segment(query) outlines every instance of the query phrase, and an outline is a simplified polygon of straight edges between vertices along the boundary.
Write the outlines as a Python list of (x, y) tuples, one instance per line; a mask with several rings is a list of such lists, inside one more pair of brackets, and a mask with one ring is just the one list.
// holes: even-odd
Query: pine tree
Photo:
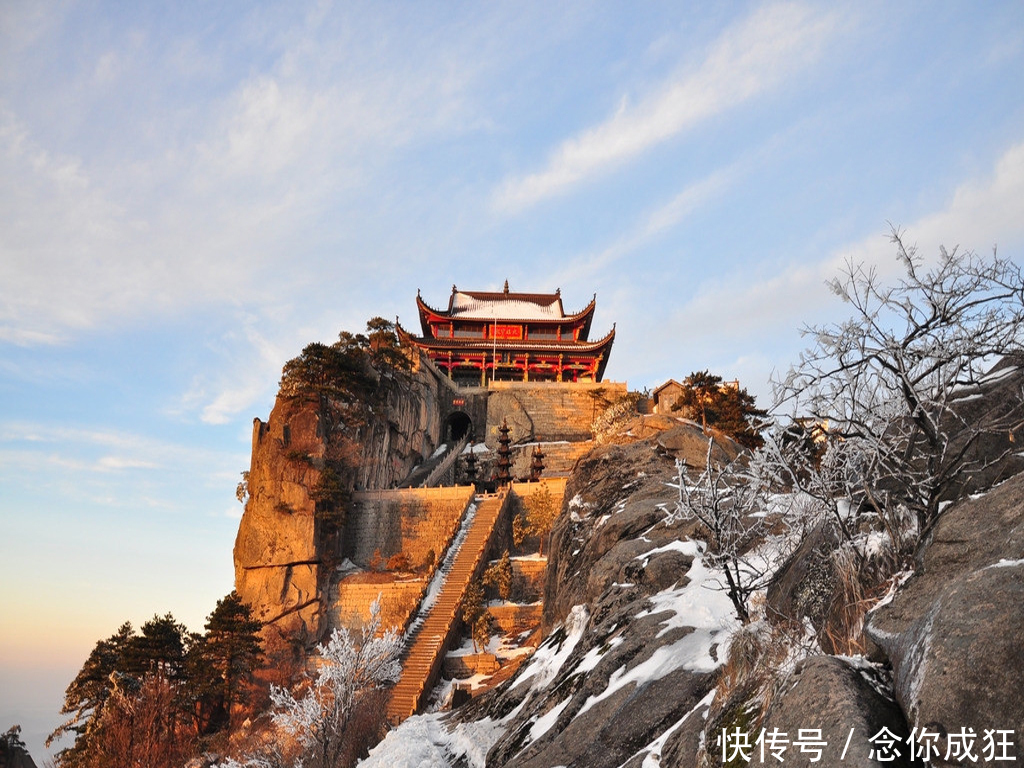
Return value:
[[(461, 614), (463, 623), (470, 631), (474, 646), (474, 652), (477, 652), (478, 638), (481, 624), (485, 615), (489, 615), (484, 604), (484, 595), (481, 587), (476, 581), (471, 581), (467, 587), (461, 606)], [(486, 638), (482, 644), (486, 645)]]
[[(66, 691), (62, 714), (71, 716), (48, 737), (47, 746), (64, 736), (73, 735), (75, 740), (72, 746), (57, 753), (56, 764), (62, 768), (81, 768), (104, 763), (104, 756), (112, 745), (124, 741), (133, 742), (133, 718), (123, 716), (138, 704), (138, 698), (151, 680), (169, 690), (180, 683), (184, 670), (186, 631), (169, 613), (161, 617), (156, 615), (142, 626), (141, 634), (137, 634), (131, 624), (126, 622), (108, 639), (99, 641)], [(149, 735), (137, 743), (150, 745), (174, 739), (177, 725), (177, 705), (168, 697), (158, 703), (163, 709), (152, 714), (163, 724), (160, 736)], [(117, 702), (117, 712), (108, 712), (112, 700)]]
[(259, 634), (262, 628), (262, 623), (253, 618), (250, 607), (243, 602), (237, 592), (233, 591), (218, 602), (214, 610), (208, 617), (205, 626), (206, 632), (197, 646), (197, 652), (201, 656), (215, 676), (214, 686), (219, 689), (219, 712), (222, 722), (230, 723), (232, 708), (237, 704), (244, 703), (246, 691), (262, 659), (262, 642)]
[(540, 537), (540, 554), (543, 554), (544, 542), (560, 512), (554, 496), (546, 486), (543, 486), (525, 499), (526, 511), (526, 521), (530, 532)]
[(110, 697), (113, 678), (124, 669), (126, 652), (131, 641), (136, 637), (134, 627), (125, 621), (111, 637), (97, 642), (83, 666), (66, 690), (61, 714), (71, 716), (50, 734), (45, 742), (48, 747), (63, 736), (74, 736), (74, 742), (71, 746), (63, 749), (56, 755), (56, 764), (62, 768), (72, 768), (86, 764), (89, 748), (104, 708)]
[(488, 567), (483, 576), (484, 583), (496, 589), (502, 600), (510, 600), (512, 589), (513, 569), (509, 553), (506, 549), (500, 559)]
[(673, 410), (681, 411), (694, 421), (699, 421), (704, 431), (712, 427), (730, 436), (743, 446), (753, 449), (760, 447), (764, 441), (751, 421), (766, 418), (767, 412), (756, 407), (755, 398), (737, 385), (724, 384), (722, 377), (712, 374), (707, 370), (692, 373), (684, 379), (681, 395), (673, 406)]

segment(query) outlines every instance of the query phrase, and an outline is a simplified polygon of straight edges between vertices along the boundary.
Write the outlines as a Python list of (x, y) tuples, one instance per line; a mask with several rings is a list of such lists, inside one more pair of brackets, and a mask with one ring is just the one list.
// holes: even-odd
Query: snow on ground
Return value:
[[(589, 697), (578, 714), (582, 714), (601, 701), (627, 686), (662, 678), (681, 667), (696, 672), (709, 672), (720, 666), (726, 657), (730, 635), (739, 626), (732, 603), (724, 592), (718, 588), (720, 573), (704, 565), (699, 544), (692, 540), (680, 540), (652, 550), (637, 558), (647, 558), (657, 553), (674, 550), (694, 558), (688, 574), (689, 581), (685, 586), (669, 588), (650, 597), (651, 607), (637, 614), (636, 618), (666, 614), (659, 637), (673, 629), (687, 627), (694, 629), (673, 643), (657, 648), (649, 658), (630, 669), (622, 668), (612, 673), (607, 686), (601, 693)], [(585, 667), (589, 654), (580, 665)]]
[(1024, 559), (1011, 560), (1003, 558), (994, 564), (987, 567), (989, 568), (1018, 567), (1024, 565)]
[(554, 726), (562, 712), (573, 698), (569, 696), (562, 701), (536, 720), (532, 726), (529, 735), (529, 743), (535, 741), (543, 736), (550, 728)]
[[(702, 547), (695, 540), (679, 540), (649, 551), (638, 558), (647, 558), (659, 552), (674, 550), (694, 558), (686, 577), (690, 580), (685, 586), (672, 588), (655, 594), (650, 598), (651, 608), (638, 614), (636, 618), (668, 612), (673, 615), (664, 620), (659, 637), (675, 628), (692, 627), (696, 630), (684, 639), (700, 640), (693, 648), (693, 655), (685, 661), (685, 666), (695, 671), (711, 671), (720, 664), (710, 654), (711, 645), (721, 645), (722, 639), (712, 639), (723, 632), (727, 634), (739, 627), (735, 614), (735, 609), (725, 591), (718, 588), (721, 578), (721, 571), (706, 567), (702, 558)], [(718, 651), (716, 655), (724, 659), (724, 652)]]
[(521, 555), (513, 556), (510, 558), (513, 562), (518, 561), (523, 561), (546, 562), (548, 557), (539, 553), (533, 553), (528, 555)]
[(577, 605), (572, 608), (562, 631), (554, 630), (534, 654), (525, 670), (513, 683), (512, 688), (518, 687), (528, 680), (533, 680), (531, 686), (535, 691), (544, 687), (553, 680), (582, 637), (589, 620), (589, 614), (585, 605)]
[(504, 731), (504, 724), (488, 718), (480, 721), (459, 724), (451, 731), (441, 722), (442, 714), (436, 714), (414, 716), (404, 721), (400, 727), (389, 732), (383, 741), (371, 750), (369, 756), (358, 764), (362, 768), (447, 768), (460, 758), (465, 758), (470, 768), (484, 768), (486, 753)]
[(567, 506), (571, 516), (571, 519), (575, 522), (581, 522), (583, 518), (594, 505), (584, 501), (580, 494), (576, 494), (569, 502)]
[(635, 756), (643, 754), (644, 756), (641, 768), (661, 768), (662, 751), (669, 738), (684, 724), (693, 716), (701, 716), (702, 710), (708, 709), (717, 692), (713, 689), (699, 702), (678, 721), (667, 729), (652, 742), (636, 752), (624, 765), (632, 761)]
[(432, 460), (442, 455), (447, 451), (448, 447), (446, 443), (441, 443), (431, 455), (428, 460)]
[(1018, 367), (1014, 365), (1008, 365), (997, 370), (991, 370), (985, 374), (979, 379), (979, 383), (990, 385), (1004, 380), (1018, 373)]
[(453, 657), (471, 655), (479, 653), (490, 653), (500, 660), (508, 660), (531, 654), (535, 650), (533, 646), (523, 646), (522, 642), (532, 633), (526, 632), (514, 637), (500, 634), (492, 635), (485, 647), (474, 646), (472, 638), (465, 639), (460, 647), (450, 650), (447, 655)]

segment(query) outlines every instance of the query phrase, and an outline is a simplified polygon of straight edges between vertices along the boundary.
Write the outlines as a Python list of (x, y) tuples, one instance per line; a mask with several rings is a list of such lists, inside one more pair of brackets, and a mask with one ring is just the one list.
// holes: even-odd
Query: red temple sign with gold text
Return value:
[(523, 327), (520, 325), (503, 325), (499, 324), (492, 326), (493, 334), (493, 338), (500, 340), (521, 340), (523, 337)]

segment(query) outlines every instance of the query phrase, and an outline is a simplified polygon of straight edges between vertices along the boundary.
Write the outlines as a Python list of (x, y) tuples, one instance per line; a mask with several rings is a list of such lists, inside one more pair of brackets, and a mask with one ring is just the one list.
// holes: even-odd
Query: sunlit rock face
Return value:
[[(636, 558), (642, 551), (689, 534), (695, 526), (667, 530), (656, 525), (674, 506), (678, 494), (673, 485), (678, 482), (677, 459), (698, 473), (703, 469), (708, 453), (708, 438), (698, 425), (674, 417), (654, 416), (636, 418), (579, 461), (565, 492), (566, 511), (554, 525), (544, 604), (545, 628), (563, 620), (573, 605), (593, 603), (614, 583), (629, 583), (641, 598), (669, 585), (685, 571), (675, 552), (662, 553), (639, 568)], [(718, 436), (713, 443), (714, 460), (729, 461), (739, 455), (739, 447), (728, 437)]]
[(315, 503), (310, 493), (320, 481), (327, 441), (324, 432), (325, 414), (319, 402), (313, 399), (279, 397), (268, 421), (254, 421), (251, 469), (248, 480), (249, 497), (236, 539), (234, 553), (236, 589), (261, 621), (273, 624), (280, 633), (306, 641), (316, 636), (319, 626), (318, 578), (321, 556), (316, 535)]
[(398, 384), (382, 382), (383, 400), (372, 403), (334, 403), (317, 396), (280, 394), (267, 422), (255, 419), (248, 484), (249, 497), (238, 531), (234, 552), (236, 590), (273, 633), (288, 641), (306, 645), (320, 638), (325, 629), (326, 602), (345, 541), (345, 503), (326, 518), (315, 502), (324, 479), (325, 466), (344, 467), (336, 474), (344, 492), (393, 487), (439, 445), (450, 394), (432, 370), (422, 369)]

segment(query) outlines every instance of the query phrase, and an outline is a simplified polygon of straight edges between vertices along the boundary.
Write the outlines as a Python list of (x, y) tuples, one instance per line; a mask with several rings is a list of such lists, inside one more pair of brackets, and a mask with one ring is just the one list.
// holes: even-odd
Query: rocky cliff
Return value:
[(346, 539), (346, 515), (352, 491), (392, 487), (435, 450), (440, 442), (445, 385), (430, 368), (424, 368), (391, 381), (379, 375), (374, 400), (339, 402), (330, 397), (284, 391), (279, 395), (267, 422), (254, 420), (251, 464), (247, 478), (248, 498), (236, 539), (234, 554), (236, 590), (253, 608), (256, 616), (284, 639), (307, 645), (322, 635), (327, 597)]

